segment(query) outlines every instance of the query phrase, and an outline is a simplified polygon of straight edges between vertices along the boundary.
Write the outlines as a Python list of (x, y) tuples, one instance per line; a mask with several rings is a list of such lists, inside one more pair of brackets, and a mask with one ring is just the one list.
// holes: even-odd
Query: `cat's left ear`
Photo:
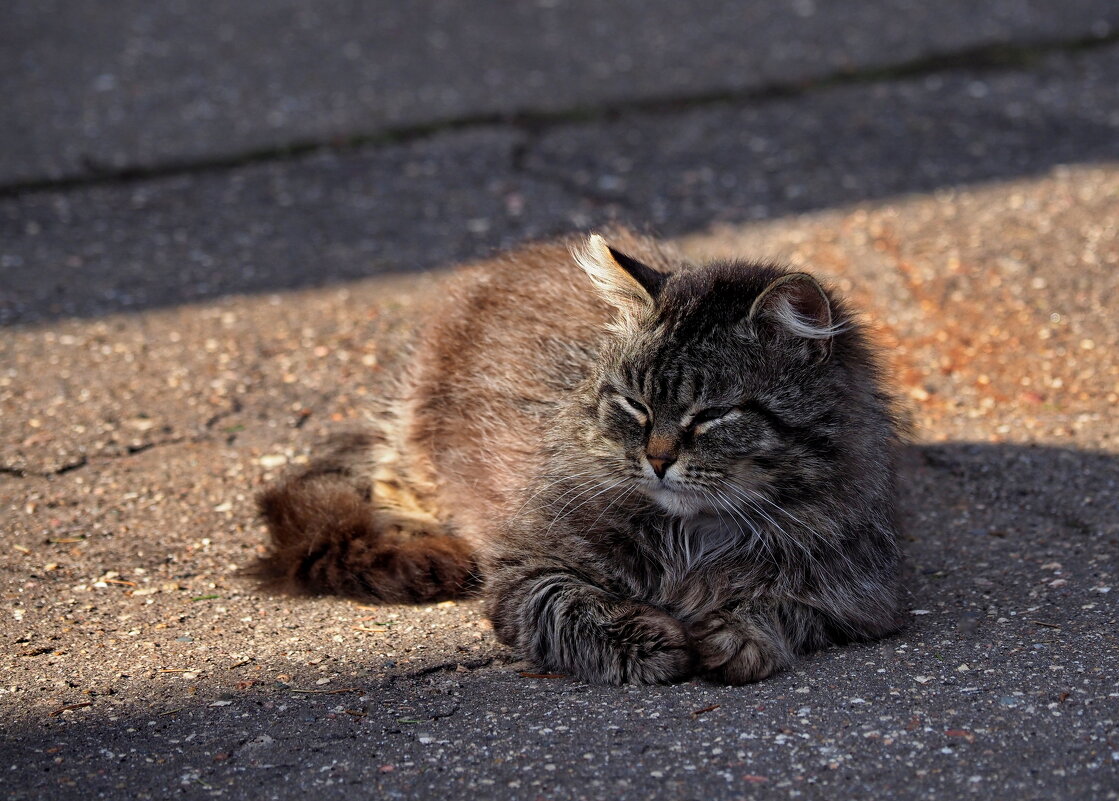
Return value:
[(576, 262), (588, 275), (601, 296), (625, 316), (633, 318), (651, 310), (667, 276), (635, 259), (609, 246), (602, 236), (595, 234), (589, 237), (582, 247), (573, 248), (572, 252)]
[(803, 341), (818, 362), (825, 362), (830, 356), (833, 337), (843, 328), (835, 323), (831, 300), (817, 280), (807, 273), (790, 273), (775, 279), (755, 299), (747, 316), (750, 324), (769, 323)]

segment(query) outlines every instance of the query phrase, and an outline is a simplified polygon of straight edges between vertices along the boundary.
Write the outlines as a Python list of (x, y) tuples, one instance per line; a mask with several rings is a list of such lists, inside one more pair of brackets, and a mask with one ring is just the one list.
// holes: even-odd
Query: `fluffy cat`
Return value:
[(539, 668), (606, 684), (673, 682), (697, 675), (732, 684), (762, 680), (803, 654), (832, 643), (880, 637), (899, 626), (893, 458), (899, 427), (874, 354), (859, 324), (840, 300), (808, 274), (750, 262), (687, 263), (658, 243), (621, 231), (610, 238), (534, 246), (464, 270), (451, 280), (440, 309), (426, 321), (373, 430), (337, 441), (325, 456), (260, 495), (260, 507), (273, 535), (266, 571), (295, 587), (386, 602), (423, 602), (483, 591), (497, 637)]

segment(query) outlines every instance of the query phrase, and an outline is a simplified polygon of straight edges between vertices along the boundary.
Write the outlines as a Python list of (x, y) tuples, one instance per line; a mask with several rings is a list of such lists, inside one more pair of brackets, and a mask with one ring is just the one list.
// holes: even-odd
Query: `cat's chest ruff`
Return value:
[(652, 562), (642, 594), (650, 601), (662, 606), (687, 611), (696, 611), (721, 605), (733, 586), (734, 564), (739, 561), (749, 546), (749, 540), (738, 530), (715, 518), (670, 518), (645, 533), (649, 543)]
[(724, 556), (737, 545), (744, 545), (743, 539), (738, 532), (718, 518), (704, 517), (688, 518), (669, 518), (647, 535), (658, 540), (661, 546), (659, 550), (667, 565), (678, 566), (688, 571), (704, 568)]

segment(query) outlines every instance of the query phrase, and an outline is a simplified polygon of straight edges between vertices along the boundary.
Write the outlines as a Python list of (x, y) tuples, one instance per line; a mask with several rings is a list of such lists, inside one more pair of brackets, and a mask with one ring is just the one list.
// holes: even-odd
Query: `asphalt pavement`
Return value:
[[(0, 34), (0, 89), (10, 124), (0, 127), (0, 663), (0, 792), (11, 799), (130, 798), (727, 798), (1119, 799), (1119, 315), (1119, 8), (1108, 2), (947, 2), (592, 4), (552, 0), (501, 7), (429, 2), (376, 11), (358, 3), (166, 3), (15, 3)], [(882, 642), (827, 650), (758, 685), (606, 688), (533, 675), (497, 643), (475, 600), (421, 607), (365, 607), (334, 598), (290, 598), (263, 593), (243, 571), (265, 542), (251, 496), (332, 432), (359, 425), (413, 322), (454, 265), (518, 243), (616, 220), (665, 234), (694, 256), (776, 258), (820, 272), (866, 312), (917, 424), (902, 464), (909, 627)]]

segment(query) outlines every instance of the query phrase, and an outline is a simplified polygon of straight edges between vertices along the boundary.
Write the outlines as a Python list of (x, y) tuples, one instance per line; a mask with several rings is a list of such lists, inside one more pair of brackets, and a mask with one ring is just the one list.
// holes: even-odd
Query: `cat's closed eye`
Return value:
[(648, 409), (641, 403), (635, 399), (629, 396), (619, 394), (616, 398), (621, 406), (643, 424), (647, 422), (650, 417)]
[(709, 407), (694, 414), (688, 424), (688, 428), (693, 428), (722, 418), (734, 411), (734, 407)]

